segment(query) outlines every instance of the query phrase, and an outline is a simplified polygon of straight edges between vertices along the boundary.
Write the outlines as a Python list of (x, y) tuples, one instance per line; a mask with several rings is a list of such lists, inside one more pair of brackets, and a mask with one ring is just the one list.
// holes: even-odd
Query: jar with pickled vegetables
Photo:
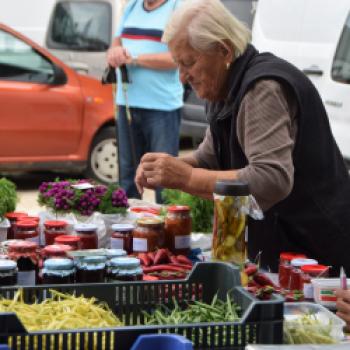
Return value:
[(173, 253), (177, 255), (179, 254), (188, 255), (190, 251), (190, 246), (192, 227), (192, 219), (190, 213), (190, 208), (187, 206), (174, 205), (167, 208), (167, 214), (165, 220), (165, 246)]
[(214, 221), (213, 234), (212, 255), (214, 259), (224, 261), (231, 262), (240, 266), (244, 264), (247, 258), (246, 237), (247, 217), (250, 193), (248, 184), (240, 181), (224, 180), (218, 180), (215, 185), (214, 194)]

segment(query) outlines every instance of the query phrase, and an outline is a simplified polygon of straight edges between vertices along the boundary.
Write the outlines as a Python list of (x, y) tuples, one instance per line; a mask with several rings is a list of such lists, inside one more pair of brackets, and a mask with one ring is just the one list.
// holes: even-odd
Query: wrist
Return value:
[(136, 55), (134, 56), (132, 56), (131, 63), (132, 66), (138, 66), (138, 56)]

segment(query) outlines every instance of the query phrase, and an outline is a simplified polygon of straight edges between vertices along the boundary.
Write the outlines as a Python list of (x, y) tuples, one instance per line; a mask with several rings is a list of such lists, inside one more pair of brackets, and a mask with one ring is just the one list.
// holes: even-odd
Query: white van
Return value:
[(304, 72), (312, 81), (317, 88), (322, 98), (328, 113), (333, 133), (346, 161), (350, 165), (350, 0), (258, 0), (252, 33), (253, 43), (260, 52), (269, 51), (291, 62)]

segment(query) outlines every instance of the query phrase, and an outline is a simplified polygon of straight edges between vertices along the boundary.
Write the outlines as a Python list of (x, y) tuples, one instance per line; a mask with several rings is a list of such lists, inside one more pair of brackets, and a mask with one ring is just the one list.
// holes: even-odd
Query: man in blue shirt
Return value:
[[(110, 66), (117, 68), (125, 64), (127, 68), (130, 82), (127, 92), (127, 102), (131, 108), (132, 121), (130, 126), (132, 135), (129, 137), (126, 112), (126, 103), (122, 89), (122, 84), (118, 83), (116, 102), (118, 106), (118, 133), (120, 185), (125, 189), (129, 197), (139, 198), (139, 194), (136, 188), (134, 181), (136, 167), (142, 155), (148, 152), (164, 152), (175, 156), (178, 154), (179, 140), (180, 113), (182, 105), (183, 88), (180, 82), (177, 67), (170, 54), (167, 45), (161, 42), (163, 31), (174, 9), (180, 4), (180, 0), (130, 0), (127, 5), (122, 16), (119, 27), (112, 45), (108, 52), (107, 59)], [(160, 189), (156, 189), (156, 196), (157, 202), (161, 202)], [(118, 68), (118, 82), (122, 82), (119, 69)], [(135, 151), (136, 165), (132, 155), (133, 147)]]

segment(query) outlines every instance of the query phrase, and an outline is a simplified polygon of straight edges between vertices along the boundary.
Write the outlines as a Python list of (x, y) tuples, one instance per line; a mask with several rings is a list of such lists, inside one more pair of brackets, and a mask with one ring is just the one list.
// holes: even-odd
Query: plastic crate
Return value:
[(160, 350), (193, 350), (192, 344), (189, 340), (182, 336), (172, 334), (170, 335), (162, 334), (150, 335), (141, 335), (136, 341), (130, 350), (149, 350), (153, 349)]
[[(182, 335), (193, 342), (194, 348), (207, 349), (232, 349), (243, 350), (247, 343), (274, 344), (282, 344), (283, 332), (283, 298), (278, 295), (273, 295), (271, 300), (265, 301), (259, 301), (240, 286), (240, 277), (239, 270), (230, 264), (222, 263), (197, 263), (192, 272), (186, 280), (89, 284), (60, 285), (50, 286), (23, 287), (25, 301), (30, 303), (36, 300), (40, 302), (50, 296), (50, 287), (65, 293), (74, 293), (78, 296), (93, 297), (106, 302), (126, 326), (109, 329), (94, 329), (32, 332), (27, 333), (15, 314), (0, 314), (0, 342), (10, 344), (13, 349), (52, 349), (60, 349), (129, 350), (139, 335), (157, 333), (174, 333)], [(193, 300), (199, 300), (209, 303), (217, 292), (219, 298), (225, 300), (228, 291), (232, 291), (235, 301), (241, 308), (241, 320), (237, 322), (215, 323), (203, 323), (179, 325), (143, 326), (144, 317), (142, 311), (151, 312), (156, 305), (164, 304), (171, 308), (174, 298), (180, 304)], [(11, 299), (19, 287), (0, 287), (0, 295)], [(5, 342), (1, 337), (5, 337)]]

